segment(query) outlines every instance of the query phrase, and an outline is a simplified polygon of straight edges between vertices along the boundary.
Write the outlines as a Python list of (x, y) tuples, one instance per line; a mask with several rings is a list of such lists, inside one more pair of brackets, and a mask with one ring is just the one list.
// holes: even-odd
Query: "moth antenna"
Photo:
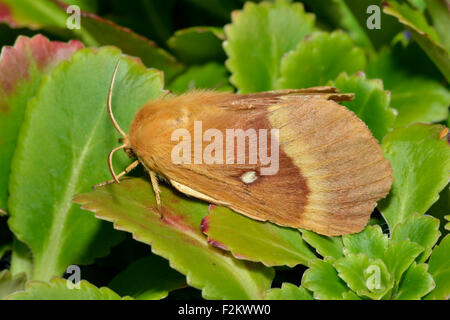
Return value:
[(114, 117), (112, 110), (112, 102), (111, 104), (114, 84), (118, 69), (120, 63), (120, 59), (119, 59), (115, 67), (111, 81), (109, 90), (108, 95), (107, 105), (108, 111), (109, 116), (112, 123), (118, 132), (125, 138), (127, 137), (126, 133), (122, 130)]
[(115, 152), (121, 149), (127, 148), (126, 147), (126, 145), (124, 144), (120, 146), (115, 148), (109, 153), (108, 158), (108, 165), (110, 173), (114, 180), (117, 184), (121, 184), (120, 183), (114, 171), (113, 165), (112, 162), (112, 157)]

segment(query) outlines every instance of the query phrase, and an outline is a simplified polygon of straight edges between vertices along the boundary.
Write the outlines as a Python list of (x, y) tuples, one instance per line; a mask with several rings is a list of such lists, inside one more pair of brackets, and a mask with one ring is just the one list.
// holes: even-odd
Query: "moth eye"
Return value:
[(258, 178), (257, 173), (254, 171), (248, 171), (241, 175), (241, 177), (240, 177), (243, 183), (244, 182), (246, 184), (250, 184), (257, 180)]

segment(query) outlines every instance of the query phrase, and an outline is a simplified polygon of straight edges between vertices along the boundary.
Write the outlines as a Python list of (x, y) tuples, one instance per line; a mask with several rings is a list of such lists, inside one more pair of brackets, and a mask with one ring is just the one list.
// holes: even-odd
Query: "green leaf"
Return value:
[(4, 255), (11, 250), (11, 246), (12, 247), (10, 243), (2, 243), (4, 244), (0, 244), (0, 259), (3, 258)]
[(320, 235), (314, 232), (302, 229), (301, 230), (303, 240), (316, 249), (317, 252), (324, 258), (328, 257), (332, 257), (337, 259), (343, 256), (343, 245), (341, 237), (331, 237)]
[(404, 241), (394, 242), (390, 241), (389, 246), (383, 259), (389, 271), (395, 280), (395, 287), (397, 287), (401, 280), (404, 273), (421, 253), (423, 252), (423, 248), (418, 244), (414, 242), (407, 240), (402, 240)]
[(395, 122), (396, 127), (407, 125), (414, 122), (437, 122), (447, 119), (448, 115), (448, 107), (450, 99), (450, 93), (440, 82), (428, 77), (421, 76), (407, 71), (403, 68), (392, 50), (385, 48), (377, 55), (372, 57), (367, 67), (367, 75), (371, 78), (379, 78), (383, 80), (384, 85), (391, 93), (391, 107), (395, 108), (398, 112), (398, 116)]
[[(80, 280), (78, 289), (73, 283), (65, 279), (54, 277), (49, 282), (37, 281), (30, 281), (26, 284), (25, 291), (13, 294), (7, 297), (8, 300), (121, 300), (122, 298), (107, 287), (98, 288), (85, 280)], [(130, 300), (129, 296), (122, 299)]]
[(308, 290), (303, 287), (298, 287), (290, 283), (283, 283), (281, 288), (277, 288), (271, 289), (266, 292), (264, 296), (264, 300), (314, 300), (312, 294)]
[(26, 275), (24, 273), (18, 274), (13, 276), (9, 271), (10, 270), (4, 270), (0, 272), (0, 300), (2, 300), (9, 295), (15, 292), (21, 291), (25, 288), (25, 284), (27, 279)]
[(440, 0), (425, 0), (428, 8), (428, 12), (433, 22), (433, 26), (437, 33), (442, 44), (450, 51), (450, 36), (448, 30), (450, 30), (450, 10), (447, 2)]
[(333, 264), (342, 279), (346, 282), (348, 286), (360, 296), (364, 296), (373, 299), (381, 299), (393, 287), (394, 281), (382, 259), (372, 259), (363, 253), (357, 254), (352, 253), (338, 260)]
[[(110, 247), (123, 239), (123, 235), (115, 231), (108, 225), (81, 211), (71, 200), (74, 194), (89, 190), (93, 184), (106, 180), (110, 176), (105, 160), (109, 151), (117, 145), (117, 136), (108, 117), (106, 105), (108, 90), (114, 68), (121, 56), (118, 49), (109, 47), (101, 49), (86, 49), (78, 51), (72, 58), (72, 63), (63, 63), (55, 69), (51, 76), (45, 79), (35, 99), (30, 102), (21, 131), (13, 161), (10, 182), (10, 197), (9, 206), (11, 213), (9, 224), (14, 234), (31, 248), (34, 259), (34, 272), (33, 279), (46, 281), (55, 275), (60, 275), (68, 265), (89, 263), (94, 258), (107, 254)], [(113, 101), (115, 115), (126, 131), (135, 111), (147, 101), (158, 96), (162, 91), (162, 80), (159, 71), (148, 70), (133, 58), (123, 58), (116, 77)], [(118, 154), (116, 163), (117, 167), (124, 168), (130, 161), (125, 154)]]
[(164, 79), (170, 81), (184, 69), (184, 66), (165, 50), (158, 47), (156, 43), (140, 35), (135, 33), (129, 29), (122, 27), (110, 21), (89, 13), (82, 12), (81, 21), (81, 31), (88, 35), (92, 39), (89, 44), (96, 47), (112, 45), (119, 47), (124, 53), (129, 55), (139, 57), (146, 66), (158, 69), (164, 72)]
[(312, 291), (315, 299), (326, 300), (341, 300), (346, 298), (352, 299), (357, 297), (354, 293), (350, 291), (346, 284), (342, 280), (333, 266), (334, 259), (326, 258), (323, 260), (318, 259), (311, 261), (310, 268), (303, 273), (302, 286), (311, 291)]
[(391, 89), (392, 94), (391, 99), (391, 106), (398, 111), (398, 117), (395, 123), (396, 127), (407, 125), (416, 122), (438, 122), (447, 119), (448, 115), (448, 107), (450, 99), (450, 92), (443, 86), (439, 82), (420, 77), (406, 77), (401, 81), (397, 82), (397, 85)]
[[(389, 44), (396, 34), (398, 34), (402, 29), (402, 27), (395, 18), (385, 14), (381, 11), (382, 1), (380, 0), (344, 0), (348, 7), (359, 24), (362, 30), (364, 30), (367, 36), (375, 48), (378, 48), (385, 44)], [(367, 12), (370, 5), (377, 5), (380, 10), (380, 29), (375, 28), (369, 29), (367, 25), (368, 19), (378, 12), (374, 11)]]
[(229, 58), (225, 64), (232, 73), (231, 82), (243, 93), (272, 90), (280, 74), (280, 63), (283, 55), (294, 49), (303, 38), (314, 30), (314, 15), (306, 14), (301, 3), (289, 3), (285, 1), (278, 1), (274, 3), (264, 2), (257, 4), (247, 1), (242, 11), (237, 11), (232, 14), (232, 24), (226, 26), (225, 31), (227, 39), (223, 46)]
[(23, 0), (19, 1), (13, 0), (0, 0), (0, 4), (3, 3), (8, 14), (0, 16), (0, 22), (6, 22), (13, 26), (25, 26), (35, 29), (41, 28), (48, 29), (57, 34), (66, 38), (75, 37), (79, 38), (88, 46), (94, 46), (98, 47), (106, 45), (114, 45), (118, 47), (125, 53), (134, 56), (140, 57), (147, 66), (156, 68), (164, 71), (166, 79), (170, 80), (177, 74), (183, 70), (183, 65), (178, 62), (174, 57), (164, 50), (157, 47), (156, 43), (128, 29), (115, 24), (111, 21), (105, 19), (88, 12), (81, 11), (80, 21), (81, 19), (80, 28), (69, 30), (66, 26), (68, 15), (66, 12), (68, 5), (62, 2), (57, 2), (53, 0)]
[(179, 76), (170, 84), (169, 89), (176, 94), (180, 94), (195, 89), (214, 89), (218, 91), (234, 91), (233, 87), (228, 83), (228, 71), (223, 65), (212, 62), (201, 66), (195, 66), (191, 67), (184, 73)]
[(296, 229), (281, 227), (268, 222), (259, 222), (234, 212), (227, 208), (214, 206), (209, 215), (202, 220), (202, 229), (204, 233), (208, 235), (208, 241), (212, 244), (232, 252), (234, 256), (238, 258), (252, 261), (261, 262), (267, 266), (277, 266), (286, 265), (292, 267), (298, 264), (308, 265), (310, 260), (317, 258), (303, 241), (300, 232)]
[(221, 62), (225, 60), (226, 56), (221, 43), (225, 40), (225, 35), (222, 29), (214, 27), (190, 27), (190, 28), (179, 30), (167, 41), (168, 45), (179, 59), (183, 62), (189, 64), (201, 64), (213, 61), (219, 61)]
[(186, 286), (186, 280), (184, 276), (169, 267), (167, 261), (155, 255), (142, 258), (132, 263), (123, 271), (114, 278), (108, 286), (110, 288), (122, 296), (130, 296), (138, 300), (156, 300), (166, 298), (169, 292)]
[(418, 300), (434, 289), (435, 285), (434, 281), (432, 276), (427, 272), (428, 266), (427, 264), (417, 264), (414, 262), (406, 272), (400, 284), (398, 292), (391, 298), (398, 300)]
[(32, 253), (29, 247), (24, 243), (15, 238), (14, 237), (12, 245), (11, 262), (10, 271), (13, 276), (23, 273), (26, 274), (27, 279), (31, 279), (33, 272), (33, 258)]
[(446, 235), (441, 241), (439, 245), (435, 247), (432, 253), (428, 262), (429, 272), (432, 276), (435, 282), (436, 286), (434, 290), (426, 296), (426, 299), (441, 300), (448, 300), (450, 297), (450, 266), (449, 262), (450, 252), (450, 235)]
[[(274, 273), (273, 269), (257, 264), (236, 259), (222, 250), (209, 245), (207, 240), (200, 230), (201, 221), (208, 212), (208, 206), (202, 202), (186, 199), (176, 195), (168, 188), (160, 186), (161, 190), (162, 209), (158, 211), (150, 183), (142, 179), (123, 179), (120, 185), (110, 185), (85, 194), (79, 195), (73, 200), (83, 205), (83, 208), (94, 212), (98, 218), (114, 222), (115, 227), (132, 233), (137, 240), (151, 245), (153, 252), (169, 260), (171, 267), (185, 275), (189, 285), (202, 290), (203, 297), (209, 299), (261, 299), (265, 290), (269, 289)], [(163, 212), (163, 218), (159, 217), (159, 212)]]
[(367, 79), (364, 74), (359, 74), (349, 77), (347, 74), (343, 73), (334, 81), (330, 83), (342, 92), (347, 92), (356, 94), (354, 100), (350, 101), (342, 102), (342, 104), (355, 113), (359, 118), (365, 122), (376, 139), (381, 142), (383, 138), (392, 128), (397, 113), (395, 109), (389, 108), (390, 98), (389, 93), (383, 89), (383, 85), (381, 81)]
[(364, 253), (368, 258), (373, 259), (383, 259), (388, 246), (388, 240), (387, 235), (383, 234), (380, 225), (374, 225), (372, 226), (367, 226), (362, 232), (354, 234), (346, 235), (342, 237), (344, 245), (344, 249), (343, 250), (345, 255)]
[(13, 0), (0, 0), (0, 7), (2, 14), (0, 17), (0, 22), (9, 24), (12, 27), (28, 27), (32, 29), (37, 29), (46, 27), (51, 28), (64, 28), (65, 26), (68, 15), (64, 11), (63, 12), (55, 1), (47, 0), (34, 1), (32, 0), (23, 0), (19, 1)]
[(98, 0), (64, 0), (64, 3), (71, 5), (76, 5), (80, 7), (81, 9), (82, 10), (92, 12), (96, 12), (98, 9)]
[(440, 125), (429, 125), (416, 124), (403, 128), (397, 128), (386, 136), (383, 141), (382, 146), (385, 157), (389, 160), (393, 170), (394, 181), (390, 194), (379, 202), (379, 208), (388, 224), (391, 232), (397, 224), (413, 213), (424, 214), (438, 198), (438, 194), (447, 184), (449, 180), (450, 160), (450, 147), (445, 139), (441, 139), (441, 134), (445, 131), (445, 127)]
[(392, 242), (399, 242), (407, 239), (420, 245), (424, 250), (424, 251), (417, 260), (417, 262), (425, 262), (430, 255), (434, 246), (438, 240), (441, 234), (439, 230), (439, 220), (433, 217), (426, 215), (422, 216), (417, 214), (414, 214), (409, 216), (402, 222), (396, 225), (392, 234)]
[(387, 14), (396, 18), (410, 31), (413, 38), (427, 54), (440, 70), (449, 82), (450, 80), (450, 57), (448, 49), (445, 48), (436, 31), (429, 25), (425, 15), (418, 10), (411, 8), (408, 3), (388, 0), (390, 1), (384, 1), (385, 5), (383, 11)]
[(420, 12), (423, 12), (426, 8), (427, 5), (426, 1), (428, 0), (408, 0), (411, 5), (416, 8), (419, 9)]
[(344, 0), (323, 0), (319, 1), (315, 0), (301, 0), (317, 17), (319, 25), (326, 23), (325, 30), (340, 29), (347, 31), (352, 39), (359, 45), (370, 50), (374, 49), (364, 30), (367, 26), (361, 27), (350, 10), (349, 9)]
[(287, 54), (283, 59), (281, 65), (281, 76), (276, 85), (277, 89), (290, 88), (304, 88), (323, 85), (336, 78), (342, 71), (351, 74), (365, 69), (366, 65), (366, 59), (363, 50), (355, 46), (350, 37), (342, 31), (336, 31), (332, 33), (317, 32), (313, 34), (299, 43), (295, 50)]
[(65, 43), (50, 41), (42, 35), (38, 35), (31, 38), (20, 36), (16, 41), (14, 47), (3, 47), (1, 52), (0, 61), (0, 147), (1, 151), (0, 156), (0, 212), (7, 210), (8, 184), (11, 162), (16, 145), (20, 127), (22, 123), (28, 100), (35, 96), (43, 76), (51, 72), (61, 61), (69, 60), (74, 52), (82, 48), (82, 44), (77, 41), (72, 41)]

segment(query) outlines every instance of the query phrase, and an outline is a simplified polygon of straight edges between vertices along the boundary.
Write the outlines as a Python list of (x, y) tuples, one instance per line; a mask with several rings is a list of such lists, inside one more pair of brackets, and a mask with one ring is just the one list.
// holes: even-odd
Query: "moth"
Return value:
[[(111, 101), (114, 82), (117, 71), (118, 63), (113, 74), (109, 90), (107, 106), (112, 123), (123, 137), (123, 144), (112, 150), (108, 157), (109, 168), (113, 179), (103, 184), (116, 182), (140, 163), (149, 173), (158, 208), (161, 203), (159, 195), (158, 178), (166, 180), (182, 193), (217, 205), (224, 206), (255, 220), (271, 222), (281, 226), (307, 229), (328, 236), (335, 236), (359, 232), (365, 227), (378, 200), (387, 196), (393, 180), (391, 165), (383, 156), (381, 148), (366, 125), (352, 112), (337, 102), (351, 100), (354, 94), (342, 94), (332, 87), (318, 87), (294, 90), (284, 90), (247, 94), (222, 93), (211, 91), (194, 91), (178, 96), (165, 96), (146, 103), (136, 114), (131, 124), (128, 136), (120, 127), (112, 114)], [(112, 154), (122, 148), (129, 156), (138, 159), (117, 176), (112, 166)], [(244, 134), (245, 141), (240, 143), (248, 152), (237, 161), (237, 151), (225, 149), (233, 145), (237, 149), (238, 141), (218, 141), (233, 130)], [(263, 137), (265, 131), (265, 139), (256, 139), (257, 148), (251, 133), (261, 133)], [(200, 123), (203, 134), (199, 137), (195, 127)], [(267, 164), (270, 155), (275, 163)], [(210, 159), (202, 159), (202, 155), (209, 155)], [(195, 138), (182, 141), (186, 136)]]

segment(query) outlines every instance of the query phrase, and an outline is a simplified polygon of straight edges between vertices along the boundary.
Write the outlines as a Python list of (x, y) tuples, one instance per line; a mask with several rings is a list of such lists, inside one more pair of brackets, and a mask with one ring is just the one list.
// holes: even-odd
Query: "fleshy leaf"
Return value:
[(233, 87), (228, 83), (228, 71), (223, 65), (212, 62), (201, 66), (192, 66), (184, 73), (180, 75), (170, 84), (169, 89), (173, 92), (177, 94), (183, 93), (195, 89), (213, 89), (219, 91), (233, 91)]
[(374, 28), (369, 29), (367, 25), (370, 20), (369, 19), (377, 12), (371, 11), (369, 14), (367, 11), (370, 5), (377, 5), (380, 10), (381, 0), (342, 0), (345, 2), (362, 29), (370, 40), (374, 48), (379, 48), (380, 46), (390, 42), (394, 36), (402, 30), (401, 26), (396, 19), (388, 15), (382, 13), (378, 16), (380, 23), (380, 29)]
[(314, 30), (314, 15), (306, 14), (301, 3), (290, 3), (278, 0), (274, 3), (264, 2), (257, 4), (247, 1), (242, 11), (233, 12), (231, 24), (224, 27), (227, 38), (224, 48), (229, 58), (225, 64), (232, 73), (231, 82), (243, 93), (272, 90), (280, 74), (280, 63), (284, 54), (294, 49), (303, 38)]
[(368, 80), (364, 74), (359, 74), (349, 77), (347, 74), (343, 73), (334, 81), (330, 84), (343, 92), (355, 93), (355, 98), (351, 101), (342, 102), (342, 104), (355, 113), (360, 119), (364, 121), (376, 139), (381, 142), (383, 137), (392, 129), (397, 112), (393, 109), (389, 108), (390, 96), (388, 92), (384, 90), (382, 82), (378, 80)]
[(433, 278), (427, 271), (428, 267), (427, 264), (416, 264), (414, 261), (413, 263), (404, 275), (400, 283), (398, 292), (391, 298), (398, 300), (418, 300), (434, 289), (435, 285)]
[(19, 1), (13, 0), (0, 0), (3, 10), (9, 14), (0, 15), (0, 22), (12, 22), (11, 26), (27, 26), (34, 29), (39, 28), (50, 29), (54, 32), (66, 37), (76, 37), (80, 39), (88, 46), (94, 46), (99, 47), (105, 45), (114, 45), (118, 47), (125, 53), (134, 56), (140, 57), (147, 66), (156, 68), (164, 71), (165, 77), (168, 81), (183, 70), (183, 65), (177, 61), (174, 57), (164, 50), (157, 47), (156, 43), (142, 36), (135, 33), (131, 30), (120, 26), (111, 21), (100, 17), (88, 12), (81, 11), (80, 24), (80, 29), (76, 28), (72, 30), (67, 29), (66, 24), (68, 17), (66, 11), (68, 4), (58, 0), (23, 0)]
[(423, 249), (419, 244), (407, 240), (396, 242), (390, 242), (384, 258), (383, 259), (389, 271), (395, 280), (395, 286), (397, 287), (401, 279), (403, 274), (420, 254), (422, 253)]
[(15, 28), (20, 27), (28, 27), (32, 29), (37, 29), (46, 27), (51, 28), (62, 28), (65, 26), (67, 18), (67, 14), (59, 8), (55, 1), (47, 0), (42, 0), (38, 2), (31, 0), (23, 0), (19, 1), (13, 0), (0, 0), (0, 22), (9, 24), (10, 26)]
[(404, 128), (397, 128), (386, 136), (383, 141), (382, 146), (385, 157), (389, 160), (393, 170), (394, 181), (390, 193), (387, 198), (381, 200), (378, 207), (388, 224), (391, 232), (396, 225), (413, 213), (424, 214), (438, 198), (438, 194), (447, 184), (449, 180), (450, 162), (450, 146), (442, 135), (446, 130), (445, 126), (415, 124)]
[[(135, 239), (151, 245), (154, 253), (168, 259), (172, 268), (186, 275), (188, 284), (202, 290), (203, 297), (210, 299), (261, 299), (265, 290), (269, 289), (274, 273), (273, 269), (257, 264), (236, 259), (222, 250), (208, 244), (207, 238), (200, 230), (201, 221), (208, 214), (208, 205), (198, 201), (186, 199), (176, 195), (168, 188), (160, 186), (161, 190), (162, 209), (158, 211), (150, 183), (142, 179), (134, 178), (123, 180), (120, 185), (110, 185), (85, 194), (78, 195), (74, 201), (83, 205), (83, 208), (95, 212), (96, 217), (114, 222), (114, 227), (132, 233)], [(163, 218), (159, 217), (159, 212), (163, 213)]]
[[(38, 281), (29, 281), (25, 287), (25, 291), (16, 293), (8, 296), (7, 300), (121, 300), (121, 297), (107, 287), (98, 288), (85, 280), (81, 280), (78, 284), (79, 288), (72, 286), (76, 286), (68, 280), (55, 277), (48, 282)], [(131, 298), (125, 297), (126, 301)]]
[(10, 271), (12, 275), (17, 275), (23, 273), (27, 275), (27, 279), (31, 279), (33, 272), (33, 258), (32, 253), (29, 246), (19, 240), (15, 237), (12, 243), (11, 262)]
[(318, 32), (300, 42), (296, 49), (287, 54), (282, 60), (281, 67), (281, 76), (276, 85), (277, 89), (300, 88), (304, 88), (316, 86), (325, 85), (331, 80), (335, 79), (341, 72), (352, 74), (365, 69), (366, 65), (366, 59), (363, 50), (355, 46), (353, 42), (348, 35), (341, 31), (336, 31), (332, 33)]
[(222, 29), (214, 27), (192, 27), (176, 31), (174, 35), (168, 40), (168, 45), (173, 51), (176, 56), (182, 61), (188, 64), (201, 64), (213, 61), (225, 61), (226, 56), (221, 43), (225, 40), (225, 35)]
[[(105, 160), (109, 151), (117, 145), (117, 134), (111, 124), (107, 113), (106, 102), (112, 73), (117, 62), (121, 58), (119, 49), (109, 47), (101, 49), (84, 49), (77, 52), (72, 58), (72, 62), (59, 65), (50, 76), (43, 81), (36, 98), (31, 101), (27, 109), (13, 161), (10, 182), (10, 194), (9, 208), (11, 212), (9, 223), (11, 229), (20, 240), (28, 244), (32, 251), (34, 259), (34, 272), (33, 279), (46, 281), (55, 275), (60, 275), (68, 265), (89, 263), (93, 258), (107, 254), (110, 247), (123, 239), (123, 235), (113, 230), (109, 225), (83, 213), (77, 206), (71, 203), (72, 197), (77, 193), (89, 190), (94, 184), (109, 179), (109, 171)], [(135, 111), (147, 101), (158, 96), (162, 91), (162, 80), (160, 72), (146, 69), (141, 63), (131, 58), (123, 58), (117, 74), (113, 99), (115, 117), (126, 131)], [(125, 154), (117, 154), (116, 159), (117, 167), (125, 168), (130, 161)]]
[(186, 286), (186, 280), (184, 276), (169, 267), (167, 261), (155, 255), (142, 258), (132, 263), (122, 272), (117, 275), (111, 282), (108, 287), (122, 296), (130, 296), (138, 300), (158, 300), (166, 297), (170, 291)]
[(448, 115), (448, 107), (450, 99), (450, 93), (440, 82), (428, 77), (422, 76), (405, 71), (396, 60), (394, 53), (389, 49), (385, 48), (377, 55), (372, 57), (367, 67), (367, 75), (371, 78), (378, 78), (382, 79), (386, 89), (390, 90), (391, 94), (391, 107), (398, 111), (398, 115), (394, 125), (397, 127), (404, 126), (416, 122), (436, 122), (447, 119)]
[(425, 262), (430, 255), (434, 246), (438, 240), (441, 234), (439, 230), (439, 220), (433, 217), (426, 215), (422, 216), (417, 214), (413, 214), (408, 217), (402, 222), (396, 225), (393, 231), (391, 241), (395, 242), (399, 242), (407, 239), (420, 245), (425, 250), (416, 261), (420, 262)]
[(77, 41), (71, 41), (66, 43), (51, 41), (41, 35), (37, 35), (32, 38), (20, 36), (16, 41), (14, 47), (3, 47), (0, 58), (0, 147), (1, 151), (0, 156), (0, 210), (7, 211), (8, 184), (11, 162), (16, 145), (20, 127), (22, 123), (25, 110), (29, 99), (35, 96), (43, 76), (49, 73), (62, 61), (70, 59), (74, 52), (80, 49), (83, 45)]
[(301, 229), (303, 240), (316, 249), (317, 252), (323, 257), (332, 257), (337, 259), (343, 256), (343, 245), (341, 237), (330, 237), (324, 236), (308, 230)]
[(300, 232), (296, 229), (281, 227), (268, 222), (259, 222), (234, 212), (227, 208), (214, 206), (210, 211), (209, 215), (202, 220), (202, 229), (204, 233), (208, 235), (208, 241), (212, 244), (231, 251), (235, 257), (252, 261), (261, 262), (268, 266), (277, 266), (286, 265), (292, 267), (298, 264), (308, 265), (308, 261), (317, 258), (303, 241)]
[(448, 30), (450, 30), (450, 9), (445, 1), (437, 0), (425, 0), (427, 6), (428, 12), (431, 17), (432, 22), (442, 44), (450, 51), (450, 36)]
[(401, 2), (393, 0), (384, 1), (383, 11), (387, 14), (393, 16), (398, 19), (400, 23), (404, 24), (411, 33), (412, 37), (417, 41), (422, 48), (441, 71), (448, 81), (450, 81), (450, 57), (449, 52), (442, 43), (436, 31), (429, 25), (425, 15), (418, 10), (414, 9), (406, 2)]
[(27, 279), (26, 275), (23, 273), (18, 274), (13, 276), (9, 271), (10, 270), (4, 270), (0, 272), (0, 300), (2, 300), (9, 295), (15, 292), (21, 291), (25, 288), (25, 284)]
[(352, 299), (356, 299), (358, 298), (347, 286), (338, 275), (338, 274), (332, 264), (334, 259), (325, 258), (323, 261), (318, 259), (311, 261), (309, 269), (305, 271), (302, 280), (302, 286), (313, 292), (314, 298), (322, 300), (341, 300), (346, 298)]
[(173, 56), (163, 49), (158, 47), (156, 43), (128, 29), (90, 13), (82, 12), (82, 29), (89, 37), (93, 39), (91, 45), (99, 46), (113, 45), (118, 47), (126, 54), (133, 56), (139, 57), (146, 66), (158, 69), (164, 72), (164, 79), (170, 81), (184, 69), (184, 66), (173, 57)]
[(450, 297), (450, 266), (449, 262), (450, 252), (450, 235), (446, 235), (441, 241), (439, 245), (435, 247), (432, 253), (428, 262), (429, 269), (428, 271), (432, 276), (435, 282), (436, 286), (432, 292), (426, 296), (426, 299), (443, 300), (448, 300)]
[(372, 259), (360, 252), (360, 254), (350, 254), (338, 260), (333, 264), (342, 279), (346, 282), (348, 286), (360, 296), (364, 296), (373, 299), (381, 299), (393, 287), (394, 281), (382, 259)]
[(281, 288), (277, 288), (271, 289), (266, 292), (264, 296), (264, 300), (314, 300), (312, 294), (306, 289), (302, 286), (298, 287), (290, 283), (283, 283)]
[(360, 253), (364, 253), (368, 258), (373, 259), (383, 259), (388, 246), (388, 240), (387, 235), (383, 234), (380, 225), (375, 225), (373, 226), (367, 226), (362, 232), (354, 234), (349, 235), (345, 235), (342, 237), (344, 245), (344, 249), (343, 250), (345, 255), (353, 254), (356, 255)]
[(373, 51), (373, 47), (365, 32), (366, 26), (361, 27), (356, 19), (343, 0), (323, 0), (319, 1), (315, 0), (301, 0), (317, 17), (317, 20), (320, 21), (321, 27), (326, 30), (331, 29), (342, 29), (348, 32), (352, 39), (359, 45)]

